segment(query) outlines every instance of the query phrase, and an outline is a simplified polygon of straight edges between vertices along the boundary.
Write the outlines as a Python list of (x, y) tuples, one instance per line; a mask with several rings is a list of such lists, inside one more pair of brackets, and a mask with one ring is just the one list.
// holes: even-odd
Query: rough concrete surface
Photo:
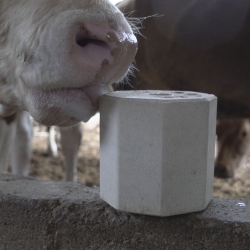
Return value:
[(30, 178), (25, 178), (9, 175), (1, 175), (0, 180), (0, 250), (72, 250), (90, 250), (94, 249), (109, 250), (163, 250), (218, 249), (222, 250), (239, 249), (244, 250), (250, 249), (250, 200), (242, 199), (213, 199), (203, 212), (171, 217), (158, 217), (137, 215), (120, 212), (112, 208), (99, 198), (99, 188), (90, 188), (78, 183), (54, 182), (45, 182)]

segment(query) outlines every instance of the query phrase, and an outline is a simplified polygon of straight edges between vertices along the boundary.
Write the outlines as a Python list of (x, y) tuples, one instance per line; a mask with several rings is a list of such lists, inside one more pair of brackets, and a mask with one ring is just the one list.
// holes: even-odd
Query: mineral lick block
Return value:
[(217, 99), (214, 95), (194, 92), (172, 91), (117, 91), (102, 97), (100, 105), (100, 194), (102, 199), (118, 210), (135, 213), (159, 216), (168, 216), (193, 212), (205, 209), (212, 197), (213, 189), (214, 157), (214, 152), (216, 133), (216, 121)]

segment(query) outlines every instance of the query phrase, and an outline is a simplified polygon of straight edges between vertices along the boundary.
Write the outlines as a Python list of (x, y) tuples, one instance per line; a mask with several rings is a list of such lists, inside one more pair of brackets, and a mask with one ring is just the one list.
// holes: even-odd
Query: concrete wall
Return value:
[(21, 178), (9, 175), (0, 175), (0, 250), (72, 250), (90, 250), (94, 249), (109, 250), (162, 250), (188, 250), (211, 249), (228, 250), (233, 249), (250, 250), (250, 200), (242, 199), (232, 199), (228, 200), (218, 199), (213, 199), (207, 208), (202, 212), (178, 216), (159, 218), (161, 217), (143, 216), (119, 212), (112, 208), (99, 198), (99, 188), (90, 188), (78, 183), (54, 182), (45, 182), (30, 178)]

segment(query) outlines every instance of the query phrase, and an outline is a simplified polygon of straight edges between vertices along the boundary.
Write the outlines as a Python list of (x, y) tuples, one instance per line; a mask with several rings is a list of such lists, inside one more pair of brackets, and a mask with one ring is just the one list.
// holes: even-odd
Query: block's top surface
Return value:
[(126, 99), (130, 99), (149, 100), (170, 101), (170, 102), (175, 101), (199, 101), (203, 100), (210, 101), (217, 98), (213, 95), (204, 93), (197, 92), (183, 91), (176, 91), (156, 90), (138, 90), (134, 91), (118, 91), (110, 93), (104, 96), (103, 98), (107, 98)]

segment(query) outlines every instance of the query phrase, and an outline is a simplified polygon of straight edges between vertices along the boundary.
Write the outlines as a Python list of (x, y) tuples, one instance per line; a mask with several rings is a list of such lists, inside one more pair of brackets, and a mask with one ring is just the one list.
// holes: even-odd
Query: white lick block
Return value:
[(100, 105), (100, 194), (102, 199), (118, 210), (135, 213), (162, 216), (168, 216), (204, 210), (212, 198), (213, 188), (214, 160), (214, 153), (216, 129), (216, 121), (217, 99), (214, 95), (194, 92), (172, 91), (117, 91), (102, 97)]

